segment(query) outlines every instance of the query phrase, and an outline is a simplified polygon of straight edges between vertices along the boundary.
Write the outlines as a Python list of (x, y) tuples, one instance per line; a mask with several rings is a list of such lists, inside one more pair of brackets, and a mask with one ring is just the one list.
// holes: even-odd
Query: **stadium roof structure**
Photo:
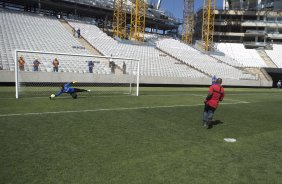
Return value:
[[(214, 25), (215, 27), (214, 38), (215, 42), (225, 42), (244, 43), (245, 46), (252, 44), (253, 48), (260, 47), (266, 45), (270, 45), (272, 41), (274, 42), (281, 43), (282, 37), (282, 22), (281, 24), (282, 16), (282, 11), (274, 10), (214, 10), (215, 17), (215, 21)], [(196, 24), (196, 30), (201, 30), (201, 26), (202, 24), (201, 19), (197, 19)], [(195, 36), (198, 40), (200, 38), (199, 31), (195, 31)], [(201, 17), (202, 13), (202, 9), (197, 12), (198, 17)]]
[[(31, 9), (37, 9), (48, 10), (53, 11), (58, 13), (78, 15), (84, 17), (93, 17), (102, 18), (112, 19), (113, 15), (113, 0), (53, 0), (0, 0), (0, 2), (8, 3), (16, 6), (28, 7)], [(151, 28), (162, 30), (177, 30), (181, 24), (181, 20), (175, 18), (170, 14), (164, 11), (158, 10), (151, 6), (148, 6), (146, 18), (146, 27)], [(130, 8), (127, 14), (127, 18), (130, 23)]]
[(228, 10), (281, 10), (282, 6), (282, 1), (280, 0), (223, 0), (223, 9)]

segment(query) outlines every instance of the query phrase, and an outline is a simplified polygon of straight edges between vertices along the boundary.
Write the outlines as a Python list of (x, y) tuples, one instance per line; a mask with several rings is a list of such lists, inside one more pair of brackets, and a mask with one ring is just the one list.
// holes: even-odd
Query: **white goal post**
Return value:
[[(60, 53), (56, 52), (31, 51), (27, 50), (15, 50), (14, 54), (15, 72), (15, 89), (16, 93), (15, 95), (17, 99), (24, 96), (33, 97), (39, 97), (49, 95), (57, 92), (59, 87), (63, 84), (74, 81), (78, 81), (75, 87), (92, 89), (90, 95), (121, 94), (129, 94), (139, 96), (139, 86), (140, 64), (140, 59), (111, 56), (105, 56), (85, 54)], [(53, 63), (56, 57), (59, 62), (58, 68), (54, 68)], [(21, 56), (25, 62), (23, 66), (19, 66), (19, 60)], [(34, 60), (38, 60), (40, 64), (37, 68), (34, 64)], [(94, 65), (93, 69), (88, 65), (91, 60)]]

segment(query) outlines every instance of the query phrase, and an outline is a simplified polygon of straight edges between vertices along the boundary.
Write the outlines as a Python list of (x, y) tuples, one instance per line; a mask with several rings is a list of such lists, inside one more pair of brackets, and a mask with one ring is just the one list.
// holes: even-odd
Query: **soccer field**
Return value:
[[(130, 96), (95, 96), (95, 91), (91, 95), (81, 96), (75, 100), (69, 96), (61, 97), (51, 100), (47, 98), (28, 98), (14, 99), (13, 88), (0, 87), (0, 151), (0, 183), (11, 183), (15, 184), (24, 183), (32, 184), (47, 183), (70, 183), (124, 184), (205, 183), (242, 183), (267, 184), (282, 183), (282, 115), (282, 90), (272, 89), (242, 89), (226, 88), (226, 97), (219, 107), (214, 116), (215, 124), (210, 130), (202, 127), (203, 102), (209, 88), (141, 88), (140, 97)], [(224, 142), (224, 138), (234, 138), (238, 141), (234, 143)]]

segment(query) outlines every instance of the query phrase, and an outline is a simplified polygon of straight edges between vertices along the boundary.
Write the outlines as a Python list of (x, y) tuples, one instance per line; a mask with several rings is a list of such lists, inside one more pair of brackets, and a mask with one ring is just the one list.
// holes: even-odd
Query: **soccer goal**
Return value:
[[(138, 59), (130, 58), (107, 56), (91, 55), (64, 53), (17, 50), (16, 50), (14, 55), (15, 69), (15, 84), (16, 98), (29, 97), (47, 97), (58, 92), (63, 84), (75, 81), (77, 82), (73, 87), (91, 90), (89, 93), (82, 93), (81, 96), (126, 95), (132, 95), (139, 96), (139, 75), (140, 65)], [(25, 61), (24, 66), (18, 61), (21, 57)], [(93, 68), (91, 67), (92, 63), (95, 64)]]

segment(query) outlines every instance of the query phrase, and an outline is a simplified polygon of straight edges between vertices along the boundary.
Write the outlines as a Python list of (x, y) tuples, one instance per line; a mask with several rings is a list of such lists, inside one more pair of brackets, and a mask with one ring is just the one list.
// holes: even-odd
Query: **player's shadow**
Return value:
[(220, 120), (214, 120), (213, 122), (212, 120), (210, 127), (209, 125), (209, 129), (214, 128), (212, 127), (225, 123)]

